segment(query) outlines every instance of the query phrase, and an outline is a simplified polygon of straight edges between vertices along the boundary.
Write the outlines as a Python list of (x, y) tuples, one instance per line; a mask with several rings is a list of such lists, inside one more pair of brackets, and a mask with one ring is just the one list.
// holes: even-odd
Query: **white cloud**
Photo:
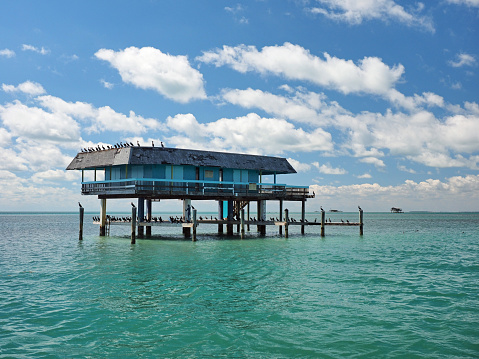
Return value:
[(307, 132), (300, 128), (295, 128), (293, 124), (281, 119), (271, 118), (263, 118), (253, 112), (245, 116), (232, 119), (224, 118), (201, 125), (192, 114), (178, 115), (167, 118), (167, 126), (180, 134), (168, 138), (168, 143), (185, 148), (199, 148), (238, 151), (247, 151), (251, 153), (258, 153), (279, 154), (286, 151), (295, 152), (328, 151), (332, 149), (331, 135), (321, 129), (317, 129), (311, 132)]
[(409, 26), (417, 26), (431, 32), (435, 31), (432, 21), (427, 17), (418, 15), (424, 9), (424, 4), (418, 3), (417, 8), (408, 11), (402, 6), (391, 0), (317, 0), (321, 6), (309, 8), (309, 11), (314, 14), (320, 14), (334, 20), (346, 22), (353, 25), (361, 24), (365, 20), (378, 20), (385, 21), (394, 20)]
[(39, 140), (43, 139), (60, 142), (64, 142), (77, 141), (80, 136), (80, 129), (78, 123), (69, 116), (58, 113), (53, 114), (37, 107), (28, 107), (17, 100), (12, 103), (7, 104), (4, 106), (0, 106), (0, 119), (3, 123), (11, 132), (13, 136), (20, 136)]
[(341, 186), (319, 185), (310, 185), (310, 191), (316, 192), (316, 197), (313, 201), (321, 201), (322, 205), (327, 206), (329, 202), (333, 208), (351, 208), (351, 204), (360, 204), (365, 211), (386, 211), (393, 206), (399, 206), (406, 210), (464, 211), (477, 210), (477, 202), (473, 199), (479, 199), (479, 175), (467, 175), (448, 178), (444, 181), (433, 179), (417, 182), (408, 179), (402, 184), (395, 186), (382, 186), (376, 183), (372, 184), (358, 184)]
[(321, 165), (317, 162), (313, 162), (312, 165), (316, 167), (319, 171), (320, 172), (324, 174), (335, 175), (342, 175), (347, 174), (347, 171), (345, 169), (339, 168), (333, 168), (330, 163), (323, 164)]
[(43, 48), (45, 47), (38, 48), (34, 46), (25, 44), (22, 45), (22, 50), (25, 51), (32, 51), (38, 53), (42, 55), (46, 55), (50, 53), (50, 50)]
[(15, 56), (15, 52), (13, 50), (7, 49), (4, 49), (0, 50), (0, 56), (5, 56), (3, 57), (11, 58)]
[(12, 85), (2, 84), (2, 87), (3, 91), (12, 93), (17, 92), (22, 92), (26, 94), (34, 96), (43, 94), (46, 92), (42, 86), (42, 85), (35, 82), (27, 81), (22, 83), (17, 86)]
[(331, 103), (325, 103), (325, 95), (312, 92), (307, 92), (301, 89), (295, 91), (288, 87), (289, 96), (281, 96), (259, 90), (249, 88), (245, 90), (224, 90), (221, 95), (222, 99), (230, 103), (249, 109), (257, 108), (275, 116), (305, 123), (320, 125), (326, 125), (331, 124), (331, 119), (338, 114), (344, 114), (348, 113), (335, 102)]
[(28, 170), (27, 164), (27, 160), (18, 155), (15, 151), (9, 148), (0, 148), (2, 155), (2, 161), (0, 161), (0, 173), (4, 170), (13, 171), (23, 171)]
[(359, 179), (366, 178), (372, 178), (371, 174), (367, 173), (365, 173), (361, 175), (356, 176), (358, 177), (356, 178), (361, 178)]
[(391, 68), (376, 57), (365, 57), (356, 64), (352, 61), (337, 58), (324, 53), (322, 58), (313, 55), (307, 50), (300, 46), (289, 43), (280, 46), (267, 46), (258, 51), (255, 46), (240, 45), (235, 47), (225, 46), (221, 49), (203, 53), (197, 60), (205, 63), (209, 63), (219, 66), (227, 65), (242, 73), (253, 71), (263, 74), (269, 73), (282, 76), (292, 80), (304, 80), (322, 86), (334, 89), (346, 94), (357, 93), (386, 94), (400, 80), (405, 68), (401, 65), (396, 65)]
[(297, 172), (307, 172), (311, 169), (311, 165), (307, 164), (308, 163), (303, 163), (299, 161), (292, 158), (287, 158), (288, 161), (293, 167)]
[(479, 7), (479, 0), (447, 0), (448, 2), (453, 4), (464, 5), (472, 7)]
[(100, 80), (100, 81), (104, 87), (108, 89), (112, 89), (114, 86), (114, 84), (107, 81), (103, 79)]
[(79, 173), (76, 171), (67, 171), (59, 169), (54, 170), (50, 168), (49, 170), (37, 172), (30, 179), (35, 183), (39, 184), (43, 184), (47, 183), (52, 184), (56, 182), (60, 182), (65, 181), (71, 182), (79, 179), (78, 177)]
[(134, 47), (130, 47), (117, 52), (107, 49), (100, 49), (94, 54), (97, 58), (109, 62), (112, 67), (118, 70), (123, 81), (143, 89), (152, 89), (168, 98), (181, 103), (185, 103), (197, 99), (205, 99), (206, 95), (204, 87), (203, 75), (197, 70), (192, 68), (186, 56), (175, 56), (166, 54), (155, 48), (149, 47), (138, 48)]
[(383, 161), (375, 157), (364, 157), (359, 160), (359, 161), (363, 163), (371, 164), (379, 168), (384, 167), (385, 167), (385, 165)]
[(456, 61), (449, 61), (449, 64), (453, 67), (473, 66), (477, 65), (477, 60), (475, 56), (469, 54), (463, 53), (461, 53), (456, 55)]
[(90, 120), (92, 124), (84, 129), (89, 132), (113, 131), (120, 132), (129, 132), (135, 134), (140, 134), (150, 130), (159, 130), (165, 127), (157, 120), (150, 118), (145, 118), (137, 115), (132, 111), (127, 115), (115, 111), (108, 106), (96, 108), (90, 104), (82, 102), (67, 102), (57, 97), (51, 96), (40, 96), (37, 99), (42, 106), (57, 114), (62, 114), (74, 117), (80, 120)]

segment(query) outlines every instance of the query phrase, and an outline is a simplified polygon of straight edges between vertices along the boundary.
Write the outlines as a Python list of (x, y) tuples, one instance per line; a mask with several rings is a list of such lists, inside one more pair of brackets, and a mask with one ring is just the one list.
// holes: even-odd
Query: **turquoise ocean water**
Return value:
[[(98, 237), (98, 227), (91, 224), (91, 215), (87, 213), (83, 241), (78, 242), (78, 214), (0, 214), (0, 358), (351, 358), (479, 358), (479, 213), (412, 213), (398, 214), (365, 212), (364, 236), (358, 236), (358, 227), (326, 227), (326, 238), (319, 237), (319, 227), (307, 227), (303, 236), (298, 227), (291, 227), (289, 240), (277, 235), (277, 230), (269, 226), (266, 238), (259, 238), (253, 228), (245, 240), (216, 236), (216, 226), (200, 225), (198, 242), (181, 239), (181, 228), (153, 228), (153, 239), (130, 244), (129, 227), (112, 226), (110, 237)], [(357, 213), (327, 213), (332, 220), (357, 220)], [(320, 215), (309, 213), (309, 221)]]

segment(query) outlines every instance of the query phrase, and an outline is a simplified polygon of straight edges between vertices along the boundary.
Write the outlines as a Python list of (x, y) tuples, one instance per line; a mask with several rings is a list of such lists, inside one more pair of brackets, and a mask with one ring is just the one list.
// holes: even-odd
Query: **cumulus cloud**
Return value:
[(227, 46), (213, 51), (204, 52), (202, 56), (197, 57), (198, 61), (219, 66), (229, 66), (242, 73), (254, 71), (263, 74), (273, 74), (293, 80), (304, 80), (325, 87), (337, 90), (345, 94), (354, 93), (386, 94), (400, 79), (405, 70), (401, 64), (390, 67), (382, 62), (381, 58), (373, 57), (366, 57), (356, 63), (350, 60), (346, 60), (331, 56), (327, 52), (321, 57), (315, 56), (301, 46), (285, 42), (282, 46), (265, 46), (259, 52), (255, 46), (248, 46), (242, 45), (234, 47)]
[(22, 45), (22, 50), (25, 51), (30, 51), (38, 53), (42, 55), (46, 55), (50, 53), (50, 50), (46, 49), (43, 47), (39, 48), (31, 45), (25, 44)]
[(320, 173), (331, 175), (343, 175), (348, 173), (345, 169), (339, 168), (333, 168), (330, 163), (328, 163), (320, 165), (319, 162), (313, 162), (312, 165), (318, 169)]
[[(325, 206), (329, 203), (333, 203), (335, 208), (351, 207), (351, 203), (360, 203), (364, 210), (387, 210), (393, 206), (407, 207), (413, 210), (433, 210), (440, 211), (445, 209), (455, 211), (473, 210), (478, 209), (473, 207), (474, 199), (479, 199), (479, 175), (467, 175), (447, 178), (443, 181), (436, 179), (429, 179), (418, 182), (407, 180), (398, 186), (383, 186), (377, 183), (372, 183), (338, 186), (324, 185), (310, 185), (310, 191), (316, 192), (316, 197), (313, 201), (320, 201)], [(464, 206), (470, 204), (470, 208)]]
[(475, 56), (469, 54), (463, 53), (461, 53), (456, 55), (456, 60), (454, 61), (449, 61), (449, 64), (453, 67), (473, 66), (477, 65), (477, 60)]
[(11, 58), (15, 56), (15, 52), (13, 50), (7, 49), (4, 49), (0, 50), (0, 56), (5, 56), (3, 57)]
[(470, 6), (471, 7), (479, 7), (479, 0), (447, 0), (447, 2), (454, 4)]
[(306, 163), (303, 163), (299, 161), (292, 158), (287, 158), (288, 161), (298, 173), (301, 172), (307, 172), (311, 169), (311, 165)]
[(286, 151), (293, 152), (330, 151), (332, 148), (331, 135), (319, 128), (311, 132), (307, 132), (301, 128), (295, 128), (293, 124), (281, 119), (271, 118), (263, 118), (254, 113), (232, 119), (224, 118), (204, 124), (199, 123), (192, 114), (183, 114), (167, 118), (167, 127), (179, 134), (168, 138), (168, 142), (179, 147), (187, 147), (222, 150), (241, 151), (247, 150), (251, 153), (279, 154)]
[(320, 6), (309, 8), (310, 13), (323, 15), (331, 19), (338, 21), (346, 22), (352, 25), (357, 25), (366, 20), (378, 20), (385, 21), (394, 20), (409, 26), (417, 26), (431, 32), (435, 31), (434, 26), (430, 18), (418, 14), (423, 10), (424, 6), (422, 3), (418, 3), (417, 7), (408, 11), (402, 6), (391, 0), (358, 0), (354, 1), (342, 0), (317, 0)]
[(17, 86), (5, 84), (2, 84), (2, 89), (3, 91), (12, 93), (19, 92), (34, 96), (43, 94), (46, 92), (41, 84), (36, 83), (36, 82), (27, 81), (22, 83)]
[(154, 90), (168, 98), (181, 103), (185, 103), (197, 99), (205, 99), (206, 95), (204, 87), (203, 75), (197, 70), (192, 68), (186, 56), (177, 56), (166, 54), (155, 48), (151, 47), (146, 47), (140, 48), (134, 47), (130, 47), (116, 52), (108, 49), (100, 49), (94, 55), (99, 59), (109, 62), (112, 67), (118, 70), (123, 81), (139, 88)]
[(17, 100), (12, 103), (7, 104), (4, 106), (0, 106), (0, 118), (6, 128), (8, 128), (13, 136), (20, 136), (35, 139), (44, 139), (63, 142), (76, 141), (80, 138), (80, 128), (77, 122), (67, 115), (56, 113), (57, 114), (50, 113), (38, 107), (30, 107)]
[(71, 116), (79, 120), (90, 120), (90, 125), (84, 128), (88, 132), (96, 132), (107, 131), (128, 132), (138, 134), (144, 133), (149, 130), (158, 130), (163, 128), (161, 124), (158, 120), (150, 118), (145, 118), (136, 114), (132, 111), (127, 115), (115, 111), (108, 106), (97, 108), (88, 103), (80, 102), (67, 102), (57, 97), (47, 95), (36, 98), (40, 104), (55, 114), (61, 114)]

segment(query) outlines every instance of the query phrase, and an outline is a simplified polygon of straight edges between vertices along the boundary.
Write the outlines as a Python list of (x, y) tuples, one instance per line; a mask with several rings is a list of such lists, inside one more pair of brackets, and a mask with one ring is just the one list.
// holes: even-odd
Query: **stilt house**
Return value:
[[(266, 214), (266, 200), (276, 200), (280, 202), (280, 217), (282, 211), (283, 201), (302, 201), (303, 217), (305, 200), (312, 197), (307, 186), (290, 186), (276, 182), (276, 175), (297, 173), (285, 158), (231, 153), (170, 148), (133, 146), (78, 153), (66, 170), (82, 170), (82, 195), (97, 195), (101, 202), (101, 212), (100, 235), (104, 235), (106, 208), (106, 200), (118, 198), (138, 198), (138, 216), (140, 220), (151, 218), (151, 202), (163, 199), (183, 199), (183, 216), (189, 220), (191, 200), (214, 200), (218, 202), (218, 217), (224, 219), (232, 219), (251, 201), (257, 201), (258, 218), (264, 218)], [(93, 181), (85, 181), (85, 171), (94, 171)], [(263, 183), (262, 178), (266, 175), (273, 175), (273, 183)], [(145, 200), (147, 212), (145, 217)]]

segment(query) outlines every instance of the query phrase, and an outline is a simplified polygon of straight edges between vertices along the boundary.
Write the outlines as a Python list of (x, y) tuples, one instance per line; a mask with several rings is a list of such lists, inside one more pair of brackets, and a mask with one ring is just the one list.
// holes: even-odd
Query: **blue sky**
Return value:
[[(479, 211), (479, 33), (479, 0), (448, 0), (425, 2), (392, 0), (216, 1), (39, 1), (5, 0), (0, 5), (0, 211), (74, 210), (79, 199), (88, 209), (98, 210), (98, 200), (80, 196), (80, 174), (64, 170), (80, 148), (123, 141), (164, 143), (169, 147), (230, 151), (287, 157), (299, 174), (280, 176), (279, 182), (310, 186), (317, 196), (308, 202), (308, 211), (324, 207), (353, 211), (359, 203), (367, 211), (385, 211), (394, 206), (409, 210)], [(109, 209), (123, 209), (122, 203), (113, 203)], [(166, 202), (164, 209), (174, 208), (178, 204)]]

